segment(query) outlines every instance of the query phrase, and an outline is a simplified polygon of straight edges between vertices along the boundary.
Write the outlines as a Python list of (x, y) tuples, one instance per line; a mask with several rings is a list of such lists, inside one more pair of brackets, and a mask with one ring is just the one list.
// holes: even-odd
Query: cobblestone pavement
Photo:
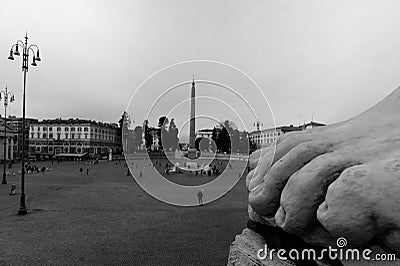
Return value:
[[(229, 245), (247, 224), (247, 196), (243, 178), (233, 190), (216, 202), (200, 207), (174, 207), (158, 201), (147, 194), (129, 177), (125, 175), (126, 169), (121, 161), (117, 166), (114, 162), (104, 162), (97, 165), (87, 165), (83, 163), (65, 162), (53, 165), (49, 162), (42, 162), (37, 165), (51, 167), (50, 171), (43, 174), (26, 174), (26, 191), (28, 216), (17, 216), (20, 188), (20, 175), (8, 176), (8, 185), (0, 185), (0, 265), (186, 265), (226, 265), (227, 261)], [(11, 184), (17, 184), (17, 195), (9, 196)], [(84, 169), (82, 177), (79, 171), (80, 166)], [(89, 176), (85, 172), (89, 167)], [(14, 165), (15, 170), (20, 169)]]

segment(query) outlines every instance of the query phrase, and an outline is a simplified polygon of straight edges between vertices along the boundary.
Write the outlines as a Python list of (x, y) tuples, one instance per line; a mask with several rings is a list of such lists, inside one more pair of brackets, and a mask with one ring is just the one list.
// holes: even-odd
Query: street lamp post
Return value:
[(10, 102), (11, 104), (14, 100), (14, 95), (10, 90), (9, 92), (7, 87), (2, 91), (0, 93), (0, 101), (1, 99), (1, 95), (3, 95), (4, 99), (4, 105), (5, 111), (4, 116), (5, 114), (4, 121), (4, 145), (3, 156), (4, 154), (3, 161), (3, 175), (2, 184), (7, 184), (6, 177), (6, 157), (7, 151), (6, 147), (7, 139), (6, 134), (7, 136), (7, 113), (6, 113), (9, 100), (9, 96), (10, 98)]
[[(41, 61), (39, 54), (39, 46), (32, 44), (28, 46), (28, 38), (26, 33), (25, 42), (18, 40), (15, 44), (11, 46), (10, 54), (8, 58), (10, 60), (14, 60), (13, 55), (19, 56), (20, 54), (18, 48), (22, 48), (22, 60), (23, 82), (23, 117), (22, 134), (21, 165), (21, 188), (20, 205), (18, 215), (23, 215), (27, 214), (27, 209), (26, 209), (24, 184), (25, 178), (25, 136), (26, 132), (25, 109), (25, 102), (26, 80), (26, 74), (28, 71), (28, 63), (29, 53), (32, 52), (33, 54), (33, 62), (30, 64), (33, 66), (37, 66), (36, 61)], [(15, 46), (15, 52), (13, 50)], [(36, 51), (36, 56), (34, 55)]]

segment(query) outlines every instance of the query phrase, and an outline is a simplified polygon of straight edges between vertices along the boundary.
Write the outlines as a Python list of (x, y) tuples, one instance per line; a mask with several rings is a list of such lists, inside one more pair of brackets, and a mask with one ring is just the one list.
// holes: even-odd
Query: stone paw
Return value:
[(264, 148), (252, 154), (249, 161), (251, 169), (246, 179), (246, 185), (249, 191), (249, 215), (252, 220), (282, 228), (286, 232), (299, 236), (307, 241), (326, 245), (331, 244), (335, 237), (346, 237), (352, 245), (363, 245), (375, 240), (399, 254), (400, 250), (400, 118), (400, 89), (397, 90), (373, 107), (357, 116), (344, 122), (321, 128), (286, 134), (277, 141), (276, 145)]

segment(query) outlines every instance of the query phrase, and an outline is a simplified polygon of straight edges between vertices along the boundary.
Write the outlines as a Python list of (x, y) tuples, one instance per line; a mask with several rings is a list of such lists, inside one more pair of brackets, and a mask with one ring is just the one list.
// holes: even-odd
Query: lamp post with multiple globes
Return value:
[(18, 215), (23, 215), (27, 214), (26, 204), (25, 199), (25, 191), (24, 187), (25, 179), (25, 151), (26, 147), (25, 138), (26, 131), (25, 106), (26, 77), (29, 65), (28, 62), (30, 51), (33, 56), (32, 66), (37, 66), (36, 62), (41, 60), (39, 53), (39, 48), (37, 45), (33, 44), (28, 45), (28, 38), (26, 33), (25, 42), (18, 40), (15, 44), (11, 46), (10, 53), (8, 60), (14, 60), (14, 56), (20, 56), (19, 47), (22, 51), (22, 61), (23, 83), (23, 107), (22, 114), (23, 112), (22, 123), (22, 138), (21, 161), (21, 188), (20, 205)]

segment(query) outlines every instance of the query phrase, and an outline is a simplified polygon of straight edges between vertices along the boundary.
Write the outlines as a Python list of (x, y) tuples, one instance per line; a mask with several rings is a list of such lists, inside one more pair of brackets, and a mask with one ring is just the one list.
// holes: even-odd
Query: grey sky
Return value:
[[(90, 118), (105, 121), (117, 121), (133, 92), (148, 76), (166, 66), (182, 61), (196, 59), (208, 59), (228, 63), (246, 72), (257, 82), (268, 99), (278, 125), (310, 121), (312, 114), (315, 120), (328, 123), (332, 123), (346, 119), (369, 107), (394, 90), (400, 80), (400, 1), (368, 1), (364, 0), (323, 1), (319, 0), (285, 1), (191, 1), (184, 0), (159, 1), (69, 1), (39, 0), (35, 1), (1, 1), (0, 6), (0, 56), (0, 88), (6, 85), (15, 93), (17, 100), (10, 109), (10, 113), (20, 115), (22, 86), (21, 58), (11, 62), (7, 60), (10, 46), (28, 30), (29, 42), (39, 45), (43, 60), (35, 70), (32, 66), (28, 74), (27, 103), (27, 116), (40, 118), (71, 117)], [(263, 100), (249, 89), (240, 86), (239, 91), (254, 105), (263, 105)], [(171, 79), (171, 85), (191, 79), (192, 69), (179, 76), (178, 72)], [(145, 95), (155, 97), (158, 92), (149, 87)], [(201, 79), (210, 79), (207, 73), (196, 74)], [(139, 112), (132, 115), (138, 120), (144, 119)], [(157, 86), (160, 91), (167, 89), (161, 82)], [(133, 111), (143, 109), (139, 102)], [(224, 77), (223, 82), (229, 82), (229, 78)], [(210, 96), (219, 96), (215, 91)], [(189, 97), (190, 85), (186, 91)], [(248, 119), (249, 126), (254, 122)]]

